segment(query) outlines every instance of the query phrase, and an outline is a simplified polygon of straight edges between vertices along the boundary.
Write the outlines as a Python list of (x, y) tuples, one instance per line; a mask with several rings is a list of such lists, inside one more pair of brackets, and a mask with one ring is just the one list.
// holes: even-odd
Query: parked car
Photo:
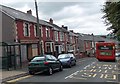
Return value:
[(67, 66), (71, 68), (73, 66), (71, 65), (76, 65), (76, 59), (74, 55), (72, 54), (60, 54), (58, 57), (58, 58), (61, 62), (64, 67), (66, 67)]
[(116, 58), (116, 60), (120, 60), (120, 52), (116, 52), (115, 54)]
[(37, 72), (45, 72), (45, 71), (50, 75), (52, 75), (54, 70), (57, 70), (62, 71), (63, 69), (61, 62), (54, 56), (52, 55), (45, 55), (41, 56), (35, 56), (29, 63), (28, 70), (29, 68), (29, 74), (32, 74), (33, 75)]

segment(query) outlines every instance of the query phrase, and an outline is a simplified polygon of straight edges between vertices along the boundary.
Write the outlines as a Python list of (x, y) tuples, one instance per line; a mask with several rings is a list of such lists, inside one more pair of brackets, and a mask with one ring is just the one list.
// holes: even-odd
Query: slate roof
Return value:
[(98, 42), (103, 41), (104, 41), (106, 40), (102, 38), (102, 37), (90, 35), (91, 34), (81, 34), (80, 32), (79, 36), (81, 40), (84, 40), (93, 41), (94, 38), (94, 41)]
[(60, 27), (57, 25), (53, 23), (53, 24), (49, 22), (47, 22), (51, 25), (52, 25), (54, 30), (58, 31), (69, 32), (69, 31), (61, 27)]
[[(0, 6), (0, 11), (1, 11), (15, 19), (18, 19), (27, 21), (35, 23), (38, 23), (36, 22), (37, 20), (35, 16), (34, 18), (34, 16), (20, 11), (12, 8), (1, 5)], [(51, 25), (45, 21), (43, 20), (39, 20), (39, 22), (41, 25), (45, 25), (51, 27), (53, 26)]]

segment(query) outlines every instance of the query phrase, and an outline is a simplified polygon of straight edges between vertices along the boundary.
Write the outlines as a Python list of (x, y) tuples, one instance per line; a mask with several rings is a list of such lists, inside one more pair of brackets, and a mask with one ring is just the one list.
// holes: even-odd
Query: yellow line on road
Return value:
[(97, 74), (94, 74), (93, 77), (96, 77)]
[(96, 66), (93, 66), (94, 69)]
[(33, 76), (34, 75), (30, 75), (22, 77), (12, 80), (6, 82), (8, 83), (12, 83), (23, 79), (28, 78)]

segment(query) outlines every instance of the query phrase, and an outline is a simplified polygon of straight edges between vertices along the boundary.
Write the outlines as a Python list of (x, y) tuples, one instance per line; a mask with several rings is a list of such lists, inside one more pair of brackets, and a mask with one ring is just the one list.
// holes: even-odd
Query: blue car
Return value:
[(72, 54), (60, 54), (58, 57), (58, 58), (61, 62), (64, 67), (70, 67), (71, 69), (72, 65), (76, 65), (76, 59), (74, 55)]

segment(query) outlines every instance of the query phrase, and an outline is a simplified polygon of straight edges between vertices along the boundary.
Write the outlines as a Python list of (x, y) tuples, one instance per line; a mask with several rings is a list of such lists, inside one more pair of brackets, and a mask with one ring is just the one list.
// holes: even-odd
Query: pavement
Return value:
[(25, 76), (29, 74), (28, 71), (27, 65), (26, 67), (24, 67), (14, 70), (8, 70), (10, 71), (6, 70), (0, 70), (0, 79), (1, 77), (0, 82), (3, 82), (14, 79)]

